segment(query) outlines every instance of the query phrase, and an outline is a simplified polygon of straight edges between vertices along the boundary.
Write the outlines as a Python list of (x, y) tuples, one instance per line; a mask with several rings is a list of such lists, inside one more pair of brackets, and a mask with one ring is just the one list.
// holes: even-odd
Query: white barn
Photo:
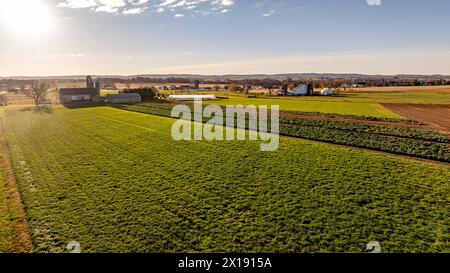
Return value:
[(308, 87), (305, 85), (298, 87), (295, 89), (291, 91), (288, 91), (287, 94), (289, 96), (296, 96), (307, 95), (308, 93)]
[(321, 91), (321, 95), (325, 96), (329, 96), (335, 94), (335, 91), (333, 89), (329, 88), (325, 88)]

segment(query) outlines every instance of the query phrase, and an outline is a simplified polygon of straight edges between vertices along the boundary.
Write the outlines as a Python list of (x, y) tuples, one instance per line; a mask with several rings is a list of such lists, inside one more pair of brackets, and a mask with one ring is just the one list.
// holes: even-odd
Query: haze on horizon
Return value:
[(0, 0), (0, 76), (56, 76), (94, 74), (99, 75), (170, 74), (197, 74), (212, 75), (235, 74), (323, 73), (400, 74), (450, 74), (450, 2), (446, 0), (425, 1), (421, 0), (348, 0), (344, 1), (328, 0)]

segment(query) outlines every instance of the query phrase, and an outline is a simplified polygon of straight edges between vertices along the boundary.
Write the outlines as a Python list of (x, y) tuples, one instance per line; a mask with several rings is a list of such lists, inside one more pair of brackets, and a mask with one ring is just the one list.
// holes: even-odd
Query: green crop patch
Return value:
[(68, 242), (78, 241), (83, 252), (362, 252), (369, 241), (379, 241), (383, 252), (444, 252), (450, 249), (448, 222), (449, 216), (450, 170), (449, 166), (415, 162), (372, 153), (282, 137), (279, 149), (274, 152), (261, 152), (258, 141), (173, 141), (170, 132), (174, 119), (104, 107), (73, 109), (56, 108), (46, 112), (8, 110), (2, 120), (15, 171), (29, 222), (35, 252), (64, 252)]
[(245, 105), (243, 106), (252, 105), (256, 106), (263, 105), (279, 105), (281, 110), (288, 111), (317, 112), (329, 114), (355, 115), (384, 118), (399, 118), (399, 116), (376, 103), (362, 102), (342, 101), (330, 100), (322, 98), (316, 100), (301, 98), (257, 98), (235, 97), (231, 97), (228, 99), (209, 102), (204, 103), (211, 103), (221, 105)]
[[(347, 120), (344, 121), (323, 119), (323, 115), (319, 114), (309, 114), (317, 119), (310, 119), (300, 116), (295, 117), (289, 116), (292, 112), (281, 112), (280, 125), (280, 134), (287, 136), (297, 137), (307, 139), (380, 151), (441, 161), (446, 162), (450, 162), (450, 137), (443, 134), (422, 129), (400, 127), (401, 123), (409, 123), (409, 121), (390, 119), (391, 125), (380, 125), (357, 123), (360, 118)], [(171, 117), (171, 109), (176, 105), (171, 103), (153, 103), (143, 103), (135, 105), (116, 105), (115, 107), (120, 109), (154, 115), (167, 117)], [(206, 123), (209, 119), (207, 118), (202, 120)], [(189, 104), (193, 112), (193, 104)], [(246, 123), (248, 126), (248, 118), (246, 118)], [(351, 116), (339, 116), (348, 118)], [(235, 119), (235, 127), (238, 125)]]
[(7, 252), (9, 250), (13, 234), (14, 234), (14, 229), (13, 222), (11, 218), (9, 202), (8, 197), (8, 193), (5, 182), (3, 174), (0, 168), (0, 253)]

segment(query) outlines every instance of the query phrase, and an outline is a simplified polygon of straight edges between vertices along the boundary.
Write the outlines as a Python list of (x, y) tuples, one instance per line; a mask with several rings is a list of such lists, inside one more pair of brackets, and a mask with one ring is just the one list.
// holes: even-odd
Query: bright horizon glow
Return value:
[(53, 25), (53, 21), (46, 3), (40, 0), (13, 0), (15, 1), (0, 0), (0, 21), (7, 30), (14, 35), (26, 37), (38, 38), (50, 31)]
[(54, 76), (77, 75), (198, 74), (212, 75), (239, 74), (322, 73), (398, 74), (435, 74), (450, 75), (450, 37), (448, 33), (450, 1), (444, 0), (425, 1), (421, 0), (246, 0), (28, 0), (0, 0), (0, 64), (0, 76)]

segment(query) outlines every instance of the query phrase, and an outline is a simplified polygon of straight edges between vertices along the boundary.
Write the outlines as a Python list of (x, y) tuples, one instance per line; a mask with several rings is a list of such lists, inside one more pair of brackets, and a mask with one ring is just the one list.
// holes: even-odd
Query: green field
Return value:
[[(404, 88), (400, 87), (370, 88), (367, 89), (363, 88), (353, 92), (341, 92), (338, 94), (333, 96), (325, 97), (317, 95), (318, 96), (298, 97), (276, 97), (278, 96), (269, 97), (266, 95), (254, 93), (261, 97), (274, 99), (312, 101), (339, 102), (366, 103), (401, 103), (424, 104), (450, 104), (450, 86), (444, 86), (443, 89), (430, 87), (408, 87)], [(207, 94), (214, 94), (220, 96), (241, 97), (245, 98), (245, 95), (241, 94), (232, 93), (224, 91), (212, 91), (210, 92), (188, 92), (192, 94), (202, 93)], [(161, 91), (162, 94), (174, 94), (174, 91)]]
[(72, 109), (56, 108), (42, 113), (31, 110), (8, 110), (2, 121), (13, 160), (13, 164), (29, 220), (34, 251), (62, 252), (70, 241), (80, 241), (83, 252), (187, 252), (225, 252), (234, 251), (255, 252), (364, 252), (367, 243), (374, 240), (380, 241), (383, 252), (450, 252), (449, 224), (450, 167), (446, 166), (412, 161), (361, 151), (282, 137), (279, 151), (267, 153), (260, 152), (258, 142), (241, 141), (225, 142), (176, 142), (171, 139), (170, 128), (175, 120), (105, 107)]
[(257, 98), (235, 97), (231, 97), (228, 99), (218, 100), (204, 103), (211, 103), (221, 105), (253, 105), (257, 106), (262, 105), (279, 105), (281, 110), (290, 111), (313, 112), (348, 115), (356, 115), (377, 117), (386, 118), (399, 118), (399, 116), (382, 107), (382, 106), (376, 103), (354, 102), (348, 102), (328, 100), (322, 97), (322, 100), (313, 100), (301, 98)]
[(101, 90), (100, 95), (102, 96), (100, 97), (105, 97), (109, 94), (117, 94), (121, 91), (117, 90)]
[[(334, 96), (326, 97), (321, 96), (303, 97), (269, 97), (265, 95), (260, 95), (256, 98), (248, 98), (245, 96), (227, 92), (198, 92), (201, 93), (213, 94), (224, 97), (229, 97), (228, 100), (215, 101), (214, 104), (224, 105), (228, 104), (233, 105), (239, 104), (244, 105), (279, 105), (282, 110), (288, 111), (317, 112), (328, 114), (356, 115), (385, 118), (399, 118), (399, 116), (380, 105), (382, 103), (401, 103), (424, 104), (450, 104), (450, 91), (447, 89), (443, 90), (430, 88), (430, 89), (419, 88), (416, 90), (409, 90), (387, 91), (352, 92), (342, 93)], [(172, 91), (164, 91), (161, 93), (175, 93)], [(197, 92), (189, 92), (193, 95)]]
[[(368, 149), (392, 153), (400, 155), (405, 155), (446, 162), (450, 162), (450, 137), (446, 135), (423, 129), (411, 128), (406, 128), (399, 126), (411, 122), (404, 119), (394, 119), (378, 118), (358, 116), (345, 116), (333, 114), (332, 117), (346, 117), (348, 120), (323, 120), (323, 114), (301, 112), (303, 116), (311, 117), (315, 117), (320, 119), (313, 120), (297, 116), (288, 116), (290, 114), (299, 112), (286, 113), (280, 112), (281, 117), (279, 121), (279, 131), (281, 135), (295, 137), (299, 138)], [(119, 109), (136, 112), (166, 117), (171, 117), (172, 109), (176, 104), (174, 103), (152, 102), (144, 102), (146, 103), (119, 105), (114, 105), (114, 107)], [(392, 122), (388, 125), (379, 125), (355, 123), (354, 117), (360, 120), (375, 119)], [(190, 104), (191, 114), (195, 105)], [(209, 118), (204, 118), (203, 123), (209, 122)], [(237, 122), (233, 125), (237, 128)], [(248, 125), (248, 118), (246, 122)]]
[(9, 251), (11, 241), (11, 237), (14, 231), (13, 226), (13, 221), (12, 223), (11, 218), (8, 200), (8, 195), (3, 174), (0, 168), (0, 253), (3, 253)]
[(401, 103), (424, 104), (450, 104), (450, 92), (448, 91), (428, 90), (430, 91), (407, 91), (385, 92), (350, 93), (343, 94), (336, 97), (332, 97), (332, 100), (340, 101), (359, 102), (386, 103)]

